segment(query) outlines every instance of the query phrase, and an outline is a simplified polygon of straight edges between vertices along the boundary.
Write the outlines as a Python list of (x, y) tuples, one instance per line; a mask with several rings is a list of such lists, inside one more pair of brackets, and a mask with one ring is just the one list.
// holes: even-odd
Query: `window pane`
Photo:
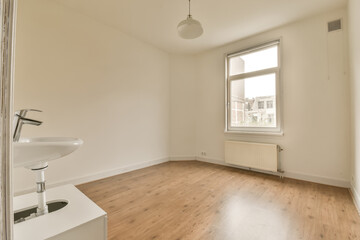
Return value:
[(230, 108), (231, 106), (231, 127), (276, 127), (276, 74), (274, 73), (240, 80), (231, 81), (230, 92), (231, 96)]
[(245, 73), (266, 69), (276, 67), (278, 66), (278, 46), (277, 45), (270, 47), (256, 51), (232, 57), (229, 60), (229, 76)]

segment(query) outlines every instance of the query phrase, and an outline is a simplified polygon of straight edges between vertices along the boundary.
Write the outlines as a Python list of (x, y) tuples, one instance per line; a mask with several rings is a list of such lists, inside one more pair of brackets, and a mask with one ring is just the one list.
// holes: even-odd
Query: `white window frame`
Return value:
[[(283, 135), (282, 127), (281, 100), (281, 85), (280, 81), (281, 77), (281, 38), (276, 40), (270, 41), (263, 44), (256, 45), (242, 50), (231, 53), (225, 55), (225, 67), (226, 71), (225, 82), (225, 133), (248, 134), (278, 135)], [(267, 74), (275, 74), (276, 78), (276, 97), (275, 101), (276, 111), (276, 127), (231, 127), (231, 82), (237, 80), (241, 80)], [(233, 57), (247, 53), (253, 52), (270, 47), (274, 46), (278, 44), (278, 67), (260, 70), (252, 72), (237, 74), (238, 75), (229, 76), (230, 71), (229, 66), (229, 60)]]

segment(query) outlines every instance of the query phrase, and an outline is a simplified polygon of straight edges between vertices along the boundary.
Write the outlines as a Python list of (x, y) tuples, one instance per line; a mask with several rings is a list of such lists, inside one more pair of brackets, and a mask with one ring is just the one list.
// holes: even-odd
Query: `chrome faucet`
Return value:
[(22, 128), (23, 123), (24, 124), (28, 124), (38, 126), (42, 124), (42, 122), (37, 120), (31, 119), (25, 117), (27, 113), (27, 112), (32, 111), (38, 112), (42, 112), (41, 110), (31, 109), (23, 109), (19, 111), (17, 111), (15, 112), (14, 121), (13, 119), (15, 127), (13, 135), (13, 140), (14, 142), (18, 142), (19, 141)]

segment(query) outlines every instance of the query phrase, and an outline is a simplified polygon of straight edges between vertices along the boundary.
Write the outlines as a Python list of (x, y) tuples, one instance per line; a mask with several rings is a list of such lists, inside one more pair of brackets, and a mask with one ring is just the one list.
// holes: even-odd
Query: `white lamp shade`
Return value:
[(198, 21), (194, 19), (190, 16), (189, 15), (187, 19), (180, 22), (177, 27), (178, 32), (179, 36), (185, 39), (193, 39), (198, 37), (202, 35), (203, 31), (203, 29), (199, 21)]

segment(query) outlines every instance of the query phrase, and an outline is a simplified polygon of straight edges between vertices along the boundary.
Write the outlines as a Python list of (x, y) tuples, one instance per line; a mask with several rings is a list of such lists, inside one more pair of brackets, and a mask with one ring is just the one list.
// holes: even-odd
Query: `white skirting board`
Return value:
[(351, 190), (349, 190), (352, 197), (355, 205), (360, 216), (360, 194), (358, 193), (353, 185), (352, 184), (350, 189)]
[(350, 184), (349, 180), (341, 179), (337, 179), (320, 176), (314, 175), (310, 175), (302, 173), (285, 171), (284, 176), (284, 177), (301, 180), (311, 182), (323, 184), (333, 186), (346, 188), (350, 188)]
[[(306, 181), (317, 183), (334, 186), (348, 188), (350, 187), (350, 182), (346, 180), (340, 179), (334, 179), (320, 176), (310, 175), (305, 174), (301, 173), (290, 172), (285, 170), (284, 174), (282, 175), (285, 177)], [(250, 168), (236, 166), (225, 163), (225, 161), (220, 159), (215, 159), (200, 157), (199, 156), (195, 159), (199, 161), (206, 162), (221, 165), (243, 169), (248, 169)], [(253, 170), (255, 171), (274, 175), (278, 175), (280, 174), (258, 170)]]
[[(71, 184), (76, 185), (85, 183), (109, 177), (128, 172), (156, 165), (170, 161), (169, 160), (169, 158), (165, 157), (164, 158), (156, 159), (148, 161), (144, 161), (139, 163), (134, 164), (125, 166), (117, 169), (99, 172), (76, 178), (68, 179), (61, 181), (51, 183), (47, 183), (46, 187), (50, 189), (51, 188), (67, 184)], [(33, 186), (32, 188), (24, 189), (17, 191), (16, 191), (14, 195), (17, 196), (32, 192), (34, 191), (34, 190)]]
[[(251, 168), (247, 167), (244, 167), (236, 165), (229, 164), (227, 163), (223, 160), (213, 159), (201, 157), (196, 157), (196, 160), (202, 162), (212, 163), (213, 164), (225, 166), (232, 167), (245, 170), (249, 170)], [(271, 175), (280, 176), (281, 173), (277, 173), (269, 171), (267, 171), (256, 169), (251, 169), (251, 171), (262, 173), (270, 174)]]
[(168, 159), (170, 159), (170, 161), (194, 161), (196, 160), (196, 156), (172, 156)]
[[(97, 173), (91, 174), (77, 178), (69, 179), (61, 181), (50, 183), (47, 184), (47, 188), (55, 187), (67, 184), (72, 184), (76, 185), (97, 180), (136, 170), (171, 161), (187, 161), (194, 160), (232, 167), (243, 169), (249, 169), (245, 167), (236, 166), (225, 163), (225, 161), (220, 159), (214, 159), (206, 157), (194, 156), (174, 156), (172, 157), (167, 157), (156, 159), (122, 167), (114, 170), (105, 171)], [(350, 188), (350, 182), (345, 180), (339, 179), (334, 179), (318, 176), (309, 175), (305, 174), (285, 171), (284, 176), (290, 178), (307, 181), (323, 184), (341, 187)], [(33, 192), (35, 188), (31, 187), (33, 188), (23, 189), (15, 192), (15, 196), (17, 196), (28, 193)], [(276, 173), (268, 172), (259, 170), (258, 172), (261, 172), (269, 174), (280, 175)], [(357, 197), (359, 203), (359, 194)]]

